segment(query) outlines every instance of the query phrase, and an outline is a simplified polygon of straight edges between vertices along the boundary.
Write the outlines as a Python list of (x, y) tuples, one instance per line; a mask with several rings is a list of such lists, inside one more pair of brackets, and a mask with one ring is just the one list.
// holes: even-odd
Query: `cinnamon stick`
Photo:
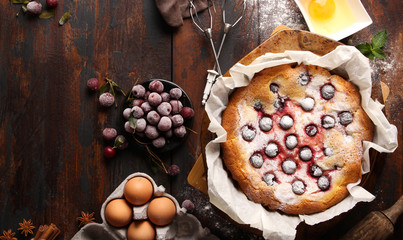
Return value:
[(40, 225), (36, 234), (34, 238), (32, 239), (35, 240), (39, 240), (43, 233), (48, 229), (48, 225)]
[(53, 240), (60, 234), (60, 230), (55, 224), (54, 227), (55, 228), (53, 234), (47, 239), (51, 240)]

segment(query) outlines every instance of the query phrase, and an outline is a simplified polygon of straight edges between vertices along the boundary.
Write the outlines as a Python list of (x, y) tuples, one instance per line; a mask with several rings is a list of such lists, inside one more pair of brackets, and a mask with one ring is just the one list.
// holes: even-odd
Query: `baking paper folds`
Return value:
[(350, 195), (338, 204), (323, 212), (307, 215), (289, 216), (276, 211), (268, 211), (259, 204), (249, 201), (241, 191), (235, 188), (232, 180), (223, 166), (223, 162), (220, 156), (220, 143), (226, 141), (226, 132), (221, 125), (221, 116), (228, 103), (228, 97), (235, 88), (246, 86), (256, 73), (266, 68), (289, 63), (294, 63), (319, 66), (338, 73), (358, 86), (362, 97), (362, 106), (375, 125), (373, 142), (363, 142), (365, 160), (362, 164), (362, 173), (366, 173), (370, 171), (369, 149), (373, 148), (380, 152), (393, 152), (397, 147), (397, 128), (389, 123), (382, 111), (383, 105), (371, 98), (371, 71), (368, 60), (355, 47), (347, 46), (338, 46), (335, 50), (324, 56), (320, 56), (304, 51), (286, 51), (282, 53), (268, 53), (259, 57), (249, 65), (246, 66), (238, 63), (230, 69), (230, 77), (221, 77), (217, 79), (205, 108), (210, 120), (209, 130), (218, 136), (206, 145), (206, 158), (208, 170), (208, 194), (212, 203), (240, 224), (247, 224), (262, 231), (264, 238), (277, 239), (294, 239), (296, 234), (296, 226), (303, 221), (310, 225), (316, 224), (330, 219), (353, 208), (357, 202), (371, 202), (375, 197), (359, 185), (360, 181), (347, 185)]

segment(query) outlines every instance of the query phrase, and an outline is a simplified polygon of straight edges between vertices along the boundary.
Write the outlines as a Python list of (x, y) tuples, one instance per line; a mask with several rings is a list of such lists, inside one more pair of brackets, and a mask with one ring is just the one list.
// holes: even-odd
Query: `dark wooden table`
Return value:
[[(201, 99), (206, 77), (206, 70), (212, 68), (214, 62), (208, 42), (189, 20), (185, 20), (184, 26), (174, 29), (166, 25), (156, 8), (154, 1), (87, 1), (81, 0), (71, 1), (59, 0), (55, 18), (43, 19), (22, 14), (15, 16), (21, 7), (8, 1), (0, 1), (0, 230), (11, 229), (16, 232), (22, 219), (32, 219), (35, 226), (53, 222), (63, 231), (58, 239), (69, 239), (79, 230), (77, 218), (81, 212), (95, 212), (95, 220), (101, 223), (100, 209), (103, 202), (125, 177), (134, 172), (144, 172), (149, 174), (180, 202), (186, 199), (192, 200), (196, 206), (194, 213), (205, 226), (222, 239), (258, 239), (260, 238), (231, 222), (208, 202), (208, 197), (192, 187), (186, 181), (187, 175), (202, 151), (199, 134), (191, 134), (181, 148), (161, 157), (167, 165), (174, 164), (180, 166), (181, 172), (178, 176), (170, 177), (160, 171), (154, 174), (147, 154), (134, 147), (118, 152), (114, 159), (104, 159), (102, 151), (105, 146), (111, 144), (102, 139), (101, 130), (106, 127), (116, 127), (119, 133), (123, 133), (123, 96), (117, 99), (119, 107), (106, 109), (99, 106), (96, 94), (90, 93), (86, 87), (87, 78), (96, 77), (103, 81), (107, 77), (112, 77), (124, 90), (129, 90), (137, 77), (141, 81), (153, 78), (160, 78), (170, 80), (180, 85), (192, 99), (195, 109), (194, 131), (200, 132), (203, 113)], [(386, 59), (372, 64), (374, 70), (373, 79), (374, 83), (385, 82), (391, 89), (391, 93), (385, 104), (385, 112), (388, 119), (398, 127), (400, 142), (402, 138), (403, 118), (402, 69), (403, 23), (401, 13), (403, 9), (401, 1), (362, 0), (363, 4), (374, 21), (372, 25), (341, 42), (354, 45), (369, 41), (374, 34), (387, 28), (389, 34), (386, 46)], [(229, 35), (222, 53), (221, 64), (223, 72), (270, 36), (275, 27), (280, 24), (307, 30), (307, 26), (294, 1), (248, 1), (248, 7), (243, 20)], [(380, 175), (371, 191), (377, 197), (372, 203), (360, 203), (352, 210), (324, 223), (311, 227), (299, 225), (297, 239), (337, 239), (370, 212), (387, 208), (395, 202), (403, 192), (403, 149), (401, 145), (393, 154), (381, 155), (383, 166), (379, 171)], [(65, 11), (71, 11), (73, 17), (63, 26), (58, 26), (57, 21)], [(403, 239), (403, 219), (399, 218), (393, 239)], [(221, 14), (218, 10), (215, 23), (215, 33), (218, 39), (221, 24)], [(28, 239), (17, 233), (18, 239)]]

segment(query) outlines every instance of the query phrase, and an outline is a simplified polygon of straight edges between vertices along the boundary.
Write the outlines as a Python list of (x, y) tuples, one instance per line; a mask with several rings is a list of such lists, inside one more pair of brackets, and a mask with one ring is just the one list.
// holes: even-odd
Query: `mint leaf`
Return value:
[(48, 19), (54, 16), (55, 14), (55, 9), (50, 9), (52, 10), (48, 10), (42, 11), (40, 15), (39, 14), (39, 18), (44, 19)]
[(384, 52), (381, 48), (374, 48), (376, 49), (372, 49), (372, 54), (376, 57), (380, 59), (384, 59), (386, 56)]
[(368, 55), (372, 53), (370, 44), (368, 43), (363, 43), (365, 44), (360, 44), (356, 46), (356, 47), (363, 55), (368, 57)]
[(367, 57), (371, 60), (374, 60), (375, 56), (371, 53), (367, 56), (365, 57)]
[(130, 115), (129, 119), (130, 128), (134, 129), (132, 130), (136, 129), (137, 123), (137, 119), (135, 117), (131, 116)]
[(373, 49), (378, 48), (380, 48), (384, 46), (387, 40), (387, 31), (385, 30), (380, 32), (379, 32), (375, 35), (374, 36), (371, 41), (372, 47)]
[(61, 26), (65, 24), (71, 17), (71, 15), (70, 11), (66, 12), (62, 15), (62, 16), (59, 21), (59, 25)]

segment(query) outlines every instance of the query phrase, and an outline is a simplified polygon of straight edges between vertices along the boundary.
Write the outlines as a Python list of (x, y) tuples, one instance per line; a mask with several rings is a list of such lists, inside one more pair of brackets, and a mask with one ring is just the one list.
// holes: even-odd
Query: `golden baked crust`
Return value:
[[(282, 65), (266, 69), (256, 74), (248, 86), (238, 89), (231, 95), (229, 103), (223, 114), (222, 124), (227, 132), (227, 141), (221, 144), (224, 163), (242, 190), (250, 200), (262, 204), (272, 210), (279, 210), (289, 214), (308, 214), (323, 211), (343, 200), (348, 195), (347, 184), (356, 182), (361, 176), (362, 140), (372, 140), (373, 124), (361, 106), (361, 97), (356, 86), (337, 75), (332, 75), (324, 68), (308, 65)], [(268, 123), (264, 132), (258, 125), (263, 117), (270, 118), (272, 122), (271, 129), (267, 131)], [(289, 135), (294, 135), (298, 141), (297, 146), (293, 148), (291, 140), (286, 146), (285, 142)], [(280, 120), (287, 114), (294, 120), (291, 128), (286, 129), (286, 119)], [(324, 122), (324, 116), (328, 121), (330, 116), (334, 121), (334, 125)], [(270, 142), (277, 146), (278, 152), (268, 147)], [(314, 100), (314, 105), (311, 111), (308, 97)], [(332, 96), (332, 87), (335, 91)], [(308, 159), (311, 152), (312, 158)]]

